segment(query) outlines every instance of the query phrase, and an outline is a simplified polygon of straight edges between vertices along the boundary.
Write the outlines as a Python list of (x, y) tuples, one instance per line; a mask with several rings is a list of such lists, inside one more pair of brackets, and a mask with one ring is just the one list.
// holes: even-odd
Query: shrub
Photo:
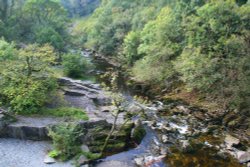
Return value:
[(79, 78), (83, 76), (85, 71), (87, 68), (88, 64), (85, 58), (79, 54), (75, 54), (69, 53), (70, 54), (66, 54), (62, 56), (63, 61), (62, 63), (64, 70), (64, 72), (67, 76), (75, 78)]
[(49, 154), (49, 155), (57, 158), (63, 161), (65, 161), (73, 157), (81, 152), (80, 145), (79, 141), (78, 140), (82, 133), (80, 129), (76, 124), (72, 123), (64, 123), (49, 128), (49, 133), (48, 135), (52, 138), (54, 150), (52, 150)]
[(36, 44), (28, 45), (18, 50), (14, 48), (13, 44), (9, 44), (1, 41), (0, 44), (0, 94), (2, 97), (1, 101), (6, 105), (10, 107), (12, 111), (20, 113), (33, 113), (38, 111), (46, 103), (49, 98), (50, 94), (54, 91), (57, 85), (54, 75), (51, 69), (51, 67), (55, 60), (55, 54), (54, 50), (51, 46), (47, 45), (40, 46)]

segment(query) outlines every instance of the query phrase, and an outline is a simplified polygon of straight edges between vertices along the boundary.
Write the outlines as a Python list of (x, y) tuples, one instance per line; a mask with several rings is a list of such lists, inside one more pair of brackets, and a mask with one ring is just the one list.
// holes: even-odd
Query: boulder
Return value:
[(7, 126), (11, 123), (15, 122), (16, 120), (17, 119), (13, 116), (9, 114), (5, 111), (0, 108), (0, 137), (5, 137), (5, 136), (7, 132)]
[(240, 142), (240, 140), (230, 135), (226, 135), (225, 140), (225, 142), (227, 149), (231, 149), (233, 146), (237, 146)]
[(112, 99), (109, 97), (102, 95), (97, 95), (99, 96), (94, 96), (89, 98), (92, 99), (95, 104), (99, 106), (107, 106), (112, 104)]
[(131, 139), (137, 143), (138, 144), (139, 144), (146, 134), (146, 132), (143, 126), (139, 124), (137, 125), (139, 126), (135, 126), (132, 130), (131, 133)]
[(144, 157), (139, 157), (134, 159), (136, 165), (139, 166), (144, 166)]
[(143, 109), (143, 108), (135, 104), (131, 104), (128, 108), (127, 110), (132, 113), (138, 113), (144, 110)]
[(163, 143), (167, 143), (168, 141), (168, 136), (164, 135), (162, 135), (162, 141)]
[(47, 164), (51, 164), (56, 163), (56, 160), (48, 155), (46, 155), (44, 159), (44, 163)]
[(115, 110), (117, 108), (114, 106), (102, 106), (101, 108), (100, 106), (100, 111), (103, 112), (111, 112)]
[(154, 156), (150, 155), (148, 156), (147, 156), (136, 158), (134, 160), (137, 166), (141, 167), (144, 166), (152, 166), (154, 163), (159, 162), (166, 157), (166, 155)]
[(82, 155), (78, 158), (77, 162), (78, 160), (78, 164), (83, 165), (88, 164), (89, 161), (87, 157), (83, 155)]
[(246, 152), (244, 153), (238, 157), (238, 159), (240, 162), (241, 163), (245, 163), (250, 162), (250, 153), (248, 152)]
[(180, 106), (176, 106), (176, 108), (180, 111), (184, 113), (182, 114), (189, 114), (191, 112), (190, 109), (185, 106), (181, 105)]
[(81, 147), (81, 151), (85, 152), (89, 152), (90, 151), (87, 145), (82, 145)]
[(161, 147), (160, 150), (160, 154), (163, 155), (167, 155), (168, 151), (167, 147)]

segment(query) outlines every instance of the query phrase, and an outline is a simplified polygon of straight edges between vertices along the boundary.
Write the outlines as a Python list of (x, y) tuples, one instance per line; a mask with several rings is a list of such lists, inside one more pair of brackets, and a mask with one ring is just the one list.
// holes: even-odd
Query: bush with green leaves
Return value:
[(15, 57), (17, 53), (17, 49), (16, 51), (14, 43), (9, 43), (3, 39), (1, 39), (0, 42), (0, 62), (7, 61), (5, 60), (10, 60), (15, 59), (13, 58)]
[(53, 147), (54, 149), (48, 154), (52, 157), (57, 158), (63, 161), (65, 161), (75, 156), (81, 152), (79, 138), (82, 134), (80, 127), (75, 123), (61, 123), (63, 124), (56, 125), (52, 127), (49, 128), (49, 132), (48, 134), (52, 139), (53, 143)]
[[(239, 7), (232, 1), (213, 1), (203, 6), (198, 9), (196, 15), (192, 15), (187, 18), (186, 32), (187, 44), (181, 55), (175, 63), (176, 69), (181, 75), (181, 79), (186, 83), (188, 88), (192, 90), (195, 89), (213, 96), (223, 99), (222, 104), (229, 105), (232, 107), (238, 106), (244, 103), (246, 97), (249, 96), (250, 90), (249, 84), (250, 78), (250, 68), (249, 31), (249, 25), (246, 21), (250, 19), (250, 6), (248, 5)], [(249, 12), (245, 12), (247, 8)]]
[(4, 41), (0, 41), (0, 89), (1, 101), (13, 111), (19, 113), (33, 113), (38, 112), (40, 108), (42, 108), (49, 99), (49, 97), (54, 91), (57, 86), (56, 80), (51, 69), (51, 65), (53, 64), (56, 57), (54, 51), (52, 47), (48, 45), (40, 46), (35, 44), (31, 45), (27, 45), (20, 49), (16, 49), (13, 44), (9, 44)]
[(63, 68), (65, 75), (70, 76), (68, 77), (78, 78), (83, 77), (85, 72), (86, 72), (88, 66), (88, 62), (87, 61), (81, 54), (75, 53), (67, 53), (69, 54), (64, 54), (62, 57), (62, 62)]

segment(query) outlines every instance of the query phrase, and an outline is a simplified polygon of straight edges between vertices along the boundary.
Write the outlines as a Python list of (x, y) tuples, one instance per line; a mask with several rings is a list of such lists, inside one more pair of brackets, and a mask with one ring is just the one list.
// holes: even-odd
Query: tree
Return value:
[(39, 27), (35, 32), (35, 38), (37, 43), (42, 44), (48, 43), (55, 47), (55, 48), (60, 50), (61, 49), (64, 47), (64, 40), (61, 34), (60, 34), (52, 27)]
[(178, 20), (177, 17), (178, 16), (173, 10), (168, 7), (166, 7), (161, 10), (156, 20), (151, 21), (146, 24), (141, 34), (141, 43), (138, 48), (138, 53), (143, 55), (143, 59), (142, 59), (135, 63), (133, 70), (133, 74), (137, 77), (135, 78), (140, 81), (144, 81), (159, 82), (172, 77), (175, 74), (172, 62), (178, 55), (178, 54), (182, 48), (182, 41), (183, 39), (181, 29), (181, 20)]
[(133, 63), (141, 58), (141, 55), (137, 53), (139, 52), (137, 50), (140, 44), (140, 34), (141, 33), (132, 31), (125, 37), (124, 42), (124, 46), (123, 53), (125, 56), (126, 60), (125, 60), (128, 65), (131, 66), (133, 65)]
[(73, 53), (70, 53), (63, 55), (62, 59), (62, 63), (64, 70), (64, 72), (67, 76), (77, 78), (82, 77), (85, 72), (85, 71), (87, 68), (88, 64), (87, 62), (81, 54)]
[[(205, 92), (215, 97), (222, 97), (219, 99), (223, 100), (224, 106), (228, 107), (229, 104), (234, 107), (240, 105), (244, 100), (244, 96), (248, 96), (249, 90), (248, 81), (249, 83), (249, 70), (250, 64), (248, 63), (250, 58), (249, 53), (249, 28), (245, 20), (249, 20), (249, 11), (244, 10), (245, 7), (239, 7), (232, 1), (215, 1), (208, 3), (197, 10), (197, 15), (193, 15), (188, 18), (187, 31), (186, 35), (188, 40), (188, 43), (186, 47), (183, 51), (179, 59), (176, 63), (176, 68), (182, 75), (182, 79), (190, 89), (196, 89), (202, 92)], [(244, 16), (239, 13), (244, 12)], [(243, 87), (245, 92), (241, 92)]]
[(52, 45), (56, 49), (60, 51), (65, 51), (65, 42), (68, 38), (68, 31), (66, 31), (66, 27), (68, 19), (67, 18), (67, 14), (63, 7), (59, 4), (61, 3), (51, 0), (27, 0), (22, 6), (21, 4), (20, 10), (15, 10), (14, 14), (11, 15), (6, 23), (6, 30), (5, 37), (11, 40), (15, 40), (27, 43), (35, 43), (44, 44), (48, 43)]
[[(56, 82), (53, 76), (53, 72), (51, 70), (51, 66), (54, 62), (55, 58), (55, 54), (53, 49), (50, 45), (39, 46), (36, 44), (28, 45), (23, 48), (18, 50), (18, 51), (10, 45), (5, 48), (1, 48), (1, 53), (10, 53), (14, 52), (16, 55), (6, 57), (0, 61), (0, 78), (1, 76), (0, 85), (1, 85), (0, 92), (2, 99), (1, 99), (6, 105), (10, 107), (12, 111), (20, 113), (31, 113), (38, 112), (38, 109), (42, 107), (48, 99), (49, 95), (54, 89), (56, 85)], [(10, 51), (9, 48), (14, 49)]]

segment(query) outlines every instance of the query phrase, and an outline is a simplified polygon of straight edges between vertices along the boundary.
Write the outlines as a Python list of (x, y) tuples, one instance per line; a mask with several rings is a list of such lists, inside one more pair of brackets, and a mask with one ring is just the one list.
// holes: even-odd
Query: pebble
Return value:
[(168, 136), (164, 135), (162, 135), (162, 139), (163, 143), (167, 143), (168, 141)]

